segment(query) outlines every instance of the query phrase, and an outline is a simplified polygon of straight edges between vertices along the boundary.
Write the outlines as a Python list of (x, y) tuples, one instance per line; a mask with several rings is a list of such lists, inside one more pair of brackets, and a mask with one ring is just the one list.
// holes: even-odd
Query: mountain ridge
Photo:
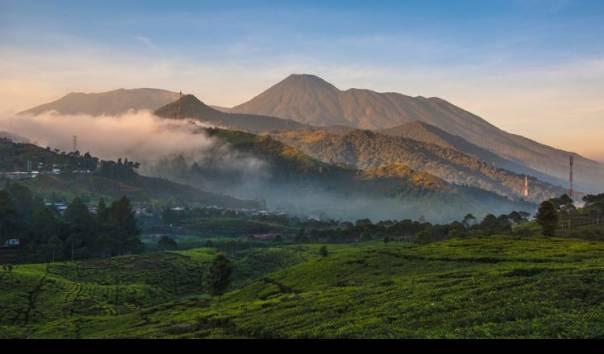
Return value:
[(568, 160), (570, 155), (575, 156), (575, 180), (577, 187), (586, 191), (596, 191), (600, 189), (604, 180), (604, 165), (575, 153), (566, 151), (540, 143), (516, 134), (506, 132), (480, 117), (441, 98), (435, 97), (428, 98), (421, 96), (413, 97), (393, 92), (378, 92), (366, 89), (349, 89), (343, 91), (321, 79), (312, 75), (305, 74), (289, 76), (248, 101), (231, 108), (232, 112), (270, 115), (318, 126), (344, 125), (362, 129), (378, 130), (392, 128), (402, 124), (419, 121), (432, 125), (450, 134), (461, 137), (471, 143), (498, 155), (504, 159), (551, 176), (560, 181), (566, 181), (568, 177)]
[(555, 185), (563, 185), (566, 181), (559, 179), (505, 158), (479, 146), (473, 144), (461, 137), (446, 132), (439, 128), (424, 122), (416, 121), (410, 123), (406, 123), (392, 128), (379, 130), (377, 132), (385, 135), (402, 137), (426, 143), (438, 145), (443, 147), (457, 150), (468, 155), (472, 156), (503, 169), (520, 174), (526, 174)]
[(193, 118), (205, 123), (216, 124), (223, 127), (255, 133), (277, 130), (290, 130), (307, 129), (307, 126), (296, 121), (267, 116), (246, 114), (231, 113), (220, 111), (204, 103), (193, 95), (184, 95), (177, 100), (159, 108), (153, 114), (165, 118)]
[(17, 114), (24, 115), (28, 114), (37, 115), (47, 112), (54, 111), (60, 114), (69, 115), (82, 114), (86, 114), (94, 116), (107, 115), (116, 115), (125, 113), (131, 110), (154, 110), (168, 103), (175, 101), (179, 97), (179, 93), (153, 88), (143, 88), (127, 89), (121, 88), (119, 89), (103, 92), (94, 93), (72, 92), (54, 101), (33, 107)]
[[(365, 170), (372, 170), (398, 163), (405, 165), (412, 169), (422, 171), (457, 185), (466, 185), (492, 192), (511, 198), (522, 198), (524, 176), (497, 167), (457, 150), (402, 137), (390, 136), (367, 130), (356, 130), (343, 134), (335, 134), (316, 129), (312, 131), (287, 132), (273, 135), (275, 138), (287, 144), (298, 148), (311, 156), (327, 163)], [(531, 187), (530, 201), (537, 202), (563, 194), (564, 190), (533, 178), (529, 177)]]

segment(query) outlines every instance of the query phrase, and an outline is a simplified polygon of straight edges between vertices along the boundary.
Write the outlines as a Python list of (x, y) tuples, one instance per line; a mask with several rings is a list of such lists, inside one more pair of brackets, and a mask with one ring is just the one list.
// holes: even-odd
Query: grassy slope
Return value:
[[(367, 243), (355, 245), (328, 245), (329, 257), (317, 257), (319, 245), (292, 246), (262, 250), (239, 259), (236, 283), (237, 288), (219, 298), (190, 297), (119, 315), (73, 315), (32, 328), (32, 335), (38, 337), (99, 337), (423, 337), (604, 337), (604, 244), (571, 239), (515, 238), (498, 236), (485, 238), (457, 239), (426, 245)], [(246, 275), (239, 269), (259, 269), (258, 273)], [(208, 251), (194, 250), (183, 254), (201, 253), (206, 260)], [(270, 261), (262, 260), (261, 256), (269, 257)]]
[[(79, 327), (83, 316), (107, 316), (111, 319), (117, 319), (117, 315), (131, 313), (138, 310), (136, 317), (146, 319), (146, 309), (153, 305), (168, 304), (172, 301), (192, 298), (203, 301), (208, 297), (204, 278), (211, 262), (216, 254), (216, 250), (211, 248), (201, 248), (183, 251), (162, 252), (85, 261), (73, 263), (35, 264), (16, 266), (12, 273), (0, 272), (0, 338), (29, 337), (48, 328), (63, 332), (66, 337), (79, 337)], [(266, 248), (261, 251), (252, 249), (241, 252), (234, 260), (238, 270), (234, 277), (233, 286), (243, 286), (261, 275), (306, 259), (306, 254), (295, 247), (285, 248)]]
[(400, 211), (402, 213), (426, 217), (431, 220), (437, 220), (445, 215), (452, 216), (463, 210), (481, 216), (486, 211), (496, 214), (508, 213), (514, 210), (534, 211), (535, 205), (519, 200), (513, 201), (496, 194), (475, 188), (450, 185), (440, 179), (425, 173), (411, 170), (404, 166), (397, 165), (364, 171), (359, 171), (325, 163), (311, 157), (300, 150), (286, 145), (268, 136), (260, 136), (247, 133), (217, 129), (208, 129), (208, 134), (223, 139), (240, 152), (251, 153), (263, 160), (271, 162), (273, 177), (279, 176), (295, 185), (302, 180), (317, 182), (328, 191), (347, 196), (379, 198), (396, 198), (404, 201), (410, 210)]

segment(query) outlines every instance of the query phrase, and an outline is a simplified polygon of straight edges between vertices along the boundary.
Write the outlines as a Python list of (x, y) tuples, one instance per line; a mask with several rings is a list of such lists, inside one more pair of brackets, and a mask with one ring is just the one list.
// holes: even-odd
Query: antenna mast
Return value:
[(574, 157), (575, 156), (571, 155), (569, 157), (569, 196), (572, 200), (573, 198), (573, 173)]
[(529, 196), (528, 181), (528, 176), (525, 176), (524, 187), (523, 191), (523, 195), (525, 198)]

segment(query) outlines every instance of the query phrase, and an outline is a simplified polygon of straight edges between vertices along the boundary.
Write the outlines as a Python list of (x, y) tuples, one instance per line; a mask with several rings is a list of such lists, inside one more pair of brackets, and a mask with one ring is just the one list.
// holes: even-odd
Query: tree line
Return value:
[(52, 205), (47, 206), (43, 199), (36, 196), (26, 187), (18, 183), (9, 183), (0, 193), (0, 245), (9, 239), (20, 239), (21, 260), (39, 262), (114, 256), (142, 251), (143, 245), (139, 238), (140, 232), (137, 226), (135, 215), (129, 199), (124, 197), (107, 205), (103, 199), (99, 201), (94, 214), (79, 197), (74, 198), (62, 213)]
[(604, 193), (595, 195), (587, 195), (582, 198), (584, 204), (582, 208), (578, 209), (575, 204), (572, 198), (565, 194), (557, 198), (552, 198), (542, 202), (539, 207), (536, 217), (537, 222), (541, 227), (543, 236), (554, 236), (561, 227), (561, 221), (565, 220), (569, 229), (572, 227), (572, 219), (579, 217), (591, 219), (591, 224), (599, 225), (604, 222)]
[(297, 242), (349, 242), (375, 240), (383, 240), (387, 242), (394, 240), (406, 240), (420, 242), (429, 242), (443, 240), (452, 237), (460, 237), (474, 235), (487, 235), (510, 233), (513, 225), (522, 223), (527, 221), (530, 214), (523, 212), (514, 212), (497, 216), (490, 214), (479, 220), (471, 214), (467, 214), (462, 221), (457, 221), (447, 224), (434, 224), (423, 221), (415, 221), (407, 219), (401, 221), (389, 220), (374, 223), (369, 219), (361, 219), (354, 222), (343, 222), (334, 227), (308, 230), (304, 228), (300, 229), (294, 239)]

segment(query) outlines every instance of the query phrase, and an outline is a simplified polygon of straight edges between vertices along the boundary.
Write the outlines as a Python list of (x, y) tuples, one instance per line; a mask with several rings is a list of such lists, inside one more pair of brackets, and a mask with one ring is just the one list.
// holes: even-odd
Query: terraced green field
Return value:
[[(562, 238), (514, 238), (509, 235), (458, 239), (423, 245), (372, 242), (349, 245), (327, 245), (328, 257), (319, 256), (320, 245), (288, 246), (253, 249), (236, 256), (234, 279), (231, 291), (220, 297), (210, 297), (196, 277), (211, 260), (215, 251), (207, 248), (184, 251), (115, 258), (110, 260), (84, 262), (79, 266), (68, 264), (52, 264), (47, 272), (44, 265), (19, 266), (12, 274), (0, 273), (1, 299), (0, 332), (2, 337), (69, 338), (140, 337), (159, 338), (219, 338), (223, 337), (282, 338), (311, 338), (320, 337), (353, 338), (507, 338), (533, 337), (562, 338), (604, 337), (604, 243)], [(119, 269), (120, 283), (114, 282), (108, 272), (99, 270), (104, 263)]]

